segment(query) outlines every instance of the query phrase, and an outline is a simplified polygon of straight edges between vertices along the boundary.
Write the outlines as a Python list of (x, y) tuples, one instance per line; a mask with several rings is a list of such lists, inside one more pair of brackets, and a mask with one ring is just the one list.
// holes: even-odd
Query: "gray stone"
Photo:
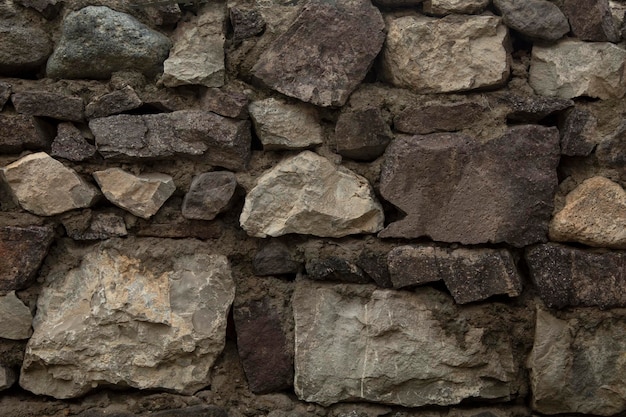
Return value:
[(516, 122), (536, 123), (547, 117), (555, 115), (575, 105), (572, 100), (555, 97), (531, 96), (523, 96), (512, 94), (506, 94), (500, 97), (498, 101), (508, 107), (508, 111), (506, 116), (508, 120)]
[(300, 263), (295, 260), (290, 250), (286, 245), (275, 239), (271, 239), (268, 243), (263, 246), (256, 254), (253, 261), (254, 274), (260, 276), (265, 276), (289, 274), (296, 274), (300, 268)]
[(164, 72), (162, 78), (163, 84), (168, 87), (174, 87), (182, 85), (200, 85), (208, 87), (221, 87), (224, 83), (225, 72), (224, 59), (224, 28), (226, 20), (225, 2), (210, 2), (199, 9), (198, 14), (187, 21), (180, 22), (173, 35), (174, 45), (168, 57), (164, 62)]
[(229, 10), (230, 21), (233, 28), (233, 42), (240, 42), (245, 39), (261, 34), (265, 30), (266, 24), (261, 13), (255, 9), (247, 9), (239, 7), (231, 7)]
[(16, 380), (16, 376), (14, 371), (9, 368), (4, 366), (0, 366), (0, 391), (10, 388), (14, 384)]
[(592, 152), (596, 144), (594, 139), (597, 135), (596, 129), (597, 125), (597, 120), (593, 114), (585, 109), (574, 108), (566, 112), (559, 127), (561, 138), (561, 154), (569, 156), (587, 156)]
[(227, 315), (234, 297), (235, 290), (228, 261), (225, 256), (212, 254), (212, 246), (196, 240), (130, 239), (115, 239), (85, 248), (68, 246), (63, 259), (71, 265), (51, 270), (38, 301), (33, 334), (28, 343), (20, 377), (20, 386), (36, 394), (64, 398), (80, 396), (99, 386), (118, 386), (142, 389), (163, 389), (190, 395), (210, 384), (210, 370), (224, 346)]
[(491, 0), (425, 0), (423, 6), (424, 13), (442, 16), (452, 14), (480, 14), (489, 4)]
[(248, 109), (257, 135), (263, 145), (264, 150), (299, 149), (305, 149), (323, 143), (323, 133), (316, 110), (313, 106), (302, 103), (291, 104), (274, 98), (270, 98), (263, 100), (255, 101), (250, 104)]
[(412, 134), (425, 134), (439, 132), (452, 132), (464, 129), (472, 126), (481, 121), (481, 117), (488, 109), (481, 103), (465, 101), (451, 103), (432, 103), (416, 106), (410, 106), (400, 112), (395, 116), (393, 121), (394, 129), (401, 132)]
[(0, 338), (15, 340), (21, 340), (28, 339), (32, 333), (31, 327), (33, 318), (30, 309), (16, 296), (14, 290), (5, 295), (0, 297), (0, 317), (2, 317), (0, 324)]
[(599, 253), (558, 244), (550, 243), (535, 246), (526, 250), (525, 257), (530, 270), (530, 274), (542, 300), (550, 308), (562, 308), (576, 306), (591, 306), (603, 308), (626, 307), (626, 252), (603, 252)]
[(12, 92), (12, 88), (11, 84), (4, 82), (0, 81), (0, 111), (2, 111), (4, 107), (4, 106), (9, 99)]
[(0, 130), (0, 152), (7, 153), (18, 153), (24, 149), (39, 150), (48, 147), (53, 138), (52, 129), (46, 123), (31, 116), (16, 114), (0, 114), (0, 125), (3, 127)]
[(616, 129), (614, 133), (600, 142), (597, 147), (595, 152), (598, 162), (602, 165), (607, 167), (614, 168), (622, 172), (626, 177), (626, 122), (622, 122), (622, 124)]
[(94, 212), (90, 210), (86, 210), (81, 213), (62, 219), (62, 223), (68, 236), (74, 240), (82, 241), (87, 240), (102, 240), (115, 237), (122, 237), (127, 235), (127, 229), (123, 217), (113, 212)]
[(335, 139), (336, 151), (342, 156), (361, 161), (371, 161), (381, 156), (393, 137), (393, 135), (387, 123), (383, 118), (380, 110), (376, 108), (371, 108), (358, 111), (349, 111), (341, 113), (335, 127)]
[(12, 95), (11, 100), (17, 112), (23, 114), (34, 116), (41, 116), (55, 119), (73, 121), (80, 121), (84, 119), (84, 103), (82, 98), (78, 97), (43, 91), (30, 91), (26, 92), (17, 92)]
[(556, 4), (546, 0), (494, 0), (494, 5), (502, 15), (503, 21), (508, 27), (533, 40), (541, 40), (554, 41), (561, 38), (569, 32), (570, 28), (567, 17), (563, 13)]
[(61, 8), (65, 2), (65, 0), (14, 0), (14, 2), (23, 6), (31, 8), (37, 11), (43, 15), (47, 20), (51, 20), (55, 18), (58, 14)]
[(63, 21), (61, 37), (52, 55), (48, 61), (46, 71), (49, 78), (83, 78), (106, 79), (115, 71), (133, 70), (141, 72), (149, 76), (155, 75), (161, 71), (163, 61), (167, 58), (171, 44), (170, 40), (164, 35), (151, 29), (130, 16), (103, 6), (90, 6), (68, 14)]
[(562, 8), (569, 21), (574, 36), (585, 41), (614, 42), (619, 42), (621, 36), (619, 29), (615, 23), (608, 0), (563, 0), (562, 4)]
[(227, 91), (215, 88), (209, 88), (202, 97), (200, 103), (202, 109), (208, 111), (218, 114), (225, 117), (241, 119), (245, 119), (249, 118), (248, 109), (249, 100), (245, 95), (234, 91)]
[(70, 122), (62, 122), (57, 127), (57, 135), (51, 145), (51, 156), (61, 158), (72, 161), (79, 162), (93, 158), (96, 154), (96, 146), (88, 142), (80, 130)]
[(505, 83), (509, 75), (509, 57), (505, 47), (508, 31), (497, 16), (468, 16), (452, 15), (441, 18), (433, 18), (414, 13), (402, 16), (390, 16), (386, 18), (387, 30), (387, 38), (383, 49), (381, 65), (383, 78), (395, 86), (408, 88), (420, 93), (437, 93), (474, 90), (478, 88), (499, 86)]
[(550, 240), (565, 242), (579, 242), (590, 246), (626, 249), (626, 191), (618, 184), (604, 177), (593, 177), (586, 180), (566, 196), (565, 205), (560, 211), (555, 214), (550, 224)]
[[(430, 289), (414, 292), (386, 290), (367, 285), (315, 283), (307, 280), (298, 280), (293, 300), (295, 323), (295, 393), (301, 400), (318, 403), (325, 406), (341, 401), (365, 401), (413, 407), (428, 405), (453, 405), (469, 398), (487, 400), (506, 400), (516, 392), (518, 365), (514, 361), (509, 336), (505, 333), (495, 334), (486, 328), (469, 324), (464, 312), (455, 308), (450, 298)], [(464, 323), (459, 327), (450, 326), (446, 319)], [(485, 343), (491, 335), (498, 344)]]
[(237, 181), (235, 176), (232, 172), (222, 171), (202, 173), (193, 179), (189, 190), (185, 196), (182, 206), (182, 214), (186, 219), (212, 220), (219, 214), (227, 210), (234, 203)]
[(339, 1), (335, 3), (321, 2), (309, 2), (288, 30), (274, 41), (271, 47), (264, 52), (252, 69), (253, 75), (271, 88), (283, 94), (320, 106), (343, 106), (352, 92), (365, 77), (384, 42), (384, 24), (381, 14), (370, 2), (360, 1)]
[(383, 226), (384, 215), (380, 203), (376, 200), (373, 190), (367, 180), (344, 167), (333, 165), (329, 160), (309, 151), (305, 151), (293, 157), (284, 160), (266, 172), (259, 178), (256, 186), (248, 192), (240, 220), (240, 225), (251, 236), (259, 237), (278, 236), (290, 233), (308, 234), (324, 237), (343, 237), (351, 234), (374, 233), (380, 230)]
[[(537, 94), (554, 97), (571, 98), (585, 96), (603, 99), (620, 98), (626, 94), (626, 84), (622, 81), (626, 76), (626, 50), (612, 43), (600, 42), (585, 42), (574, 39), (564, 39), (553, 45), (533, 45), (529, 78), (529, 83)], [(579, 65), (582, 61), (587, 65)]]
[(10, 187), (13, 195), (22, 208), (37, 215), (44, 216), (51, 216), (75, 209), (88, 207), (95, 203), (99, 195), (95, 187), (88, 183), (73, 170), (64, 166), (61, 162), (57, 161), (43, 152), (28, 155), (8, 165), (0, 170), (0, 176)]
[(545, 414), (576, 413), (609, 416), (626, 410), (626, 400), (621, 393), (626, 383), (626, 365), (623, 360), (623, 353), (626, 349), (626, 340), (623, 336), (626, 332), (626, 318), (617, 314), (592, 312), (585, 314), (581, 311), (569, 318), (560, 319), (543, 310), (538, 310), (533, 350), (528, 361), (532, 394), (532, 406), (535, 411)]
[(0, 74), (22, 76), (28, 73), (37, 72), (46, 62), (52, 51), (52, 44), (47, 33), (40, 28), (20, 24), (16, 22), (4, 21), (0, 21), (0, 64)]
[(135, 91), (131, 86), (125, 86), (123, 89), (116, 90), (98, 97), (88, 104), (85, 109), (85, 114), (89, 119), (109, 116), (138, 108), (143, 104), (143, 103)]
[(108, 200), (119, 207), (128, 211), (136, 216), (147, 219), (153, 216), (174, 192), (176, 188), (172, 178), (168, 175), (157, 173), (148, 173), (135, 176), (118, 168), (111, 168), (94, 172), (93, 175), (104, 195)]
[(391, 280), (386, 258), (387, 254), (382, 251), (363, 249), (356, 260), (356, 265), (364, 272), (379, 286), (385, 288), (392, 288), (393, 286)]
[(520, 247), (536, 242), (545, 241), (552, 210), (557, 183), (556, 169), (559, 159), (559, 137), (557, 128), (529, 125), (510, 127), (503, 136), (482, 143), (463, 134), (445, 133), (411, 137), (399, 136), (387, 148), (381, 172), (380, 188), (381, 196), (407, 214), (405, 218), (390, 224), (378, 236), (386, 237), (416, 238), (425, 235), (436, 241), (470, 244), (505, 242)]
[(331, 257), (310, 259), (306, 261), (305, 270), (306, 268), (307, 278), (318, 281), (334, 281), (351, 283), (364, 284), (371, 282), (370, 278), (355, 264), (347, 260), (333, 256), (332, 255)]
[(194, 110), (183, 110), (169, 113), (146, 115), (119, 115), (90, 120), (89, 126), (94, 134), (98, 151), (104, 158), (123, 161), (136, 161), (136, 159), (169, 159), (174, 156), (196, 156), (203, 155), (203, 160), (210, 164), (233, 170), (240, 170), (246, 167), (251, 154), (251, 141), (250, 122), (226, 118), (210, 112)]

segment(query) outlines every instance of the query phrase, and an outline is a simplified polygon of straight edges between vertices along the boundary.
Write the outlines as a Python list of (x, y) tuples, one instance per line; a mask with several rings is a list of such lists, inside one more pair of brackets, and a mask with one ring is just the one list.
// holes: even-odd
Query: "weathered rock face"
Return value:
[(29, 308), (16, 296), (14, 291), (13, 291), (4, 296), (0, 296), (0, 317), (2, 317), (2, 321), (0, 324), (0, 338), (15, 340), (19, 340), (28, 339), (32, 333), (31, 327), (32, 321), (32, 316)]
[(316, 109), (312, 106), (301, 103), (290, 104), (274, 98), (269, 98), (264, 100), (255, 101), (251, 103), (248, 109), (254, 125), (255, 131), (262, 143), (264, 150), (297, 149), (308, 148), (323, 143), (323, 132)]
[(559, 39), (568, 33), (570, 29), (567, 17), (563, 13), (556, 4), (546, 0), (528, 0), (524, 1), (510, 0), (494, 0), (494, 4), (501, 14), (504, 22), (508, 27), (532, 39), (554, 41)]
[(84, 101), (79, 97), (68, 96), (60, 94), (42, 91), (30, 91), (26, 92), (14, 93), (11, 98), (13, 105), (18, 113), (34, 116), (43, 116), (61, 120), (80, 121), (84, 118)]
[(12, 91), (12, 85), (6, 82), (4, 82), (0, 81), (0, 111), (2, 111), (4, 107), (4, 106), (9, 99), (11, 95)]
[(14, 196), (22, 208), (37, 215), (46, 216), (51, 216), (75, 209), (89, 207), (95, 202), (99, 194), (94, 186), (88, 183), (73, 170), (64, 166), (61, 162), (55, 160), (43, 152), (26, 156), (8, 165), (0, 170), (0, 175), (10, 187)]
[(280, 163), (260, 177), (256, 185), (247, 195), (240, 221), (241, 226), (249, 235), (257, 237), (278, 236), (290, 233), (308, 234), (326, 237), (340, 237), (352, 234), (367, 233), (375, 233), (383, 227), (384, 216), (381, 205), (376, 199), (370, 186), (366, 179), (341, 166), (336, 166), (326, 159), (310, 151), (305, 151)]
[(179, 24), (173, 36), (174, 44), (169, 56), (164, 62), (164, 73), (162, 79), (165, 86), (172, 87), (191, 84), (212, 87), (221, 87), (224, 83), (225, 70), (224, 63), (224, 27), (226, 19), (226, 13), (225, 2), (209, 2), (207, 6), (201, 8), (198, 15), (189, 20)]
[(487, 345), (482, 342), (489, 332), (486, 328), (468, 326), (460, 332), (448, 329), (441, 315), (445, 309), (453, 308), (450, 299), (430, 289), (413, 293), (378, 289), (373, 286), (349, 284), (332, 285), (301, 280), (296, 283), (294, 297), (295, 335), (295, 390), (300, 399), (328, 405), (341, 401), (365, 400), (412, 407), (427, 405), (445, 405), (456, 404), (467, 398), (495, 399), (506, 400), (513, 393), (518, 365), (514, 363), (511, 347), (504, 334), (499, 336), (498, 345)]
[(609, 4), (609, 0), (563, 0), (562, 8), (570, 23), (572, 31), (575, 37), (585, 41), (619, 42), (621, 36), (619, 30), (614, 21)]
[(288, 274), (293, 274), (297, 273), (300, 267), (300, 263), (296, 261), (288, 247), (284, 244), (274, 239), (272, 239), (257, 252), (254, 258), (253, 265), (255, 275), (262, 276), (266, 276)]
[(385, 149), (393, 137), (390, 127), (383, 118), (380, 110), (375, 108), (371, 108), (360, 111), (351, 111), (341, 113), (335, 127), (335, 137), (336, 151), (341, 155), (352, 159), (364, 161), (371, 161), (377, 158), (383, 154)]
[[(595, 153), (598, 160), (602, 165), (617, 169), (626, 179), (626, 123), (622, 122), (622, 123), (613, 134), (608, 137), (603, 139), (598, 145)], [(593, 122), (590, 123), (593, 128)]]
[(55, 270), (48, 277), (49, 284), (39, 298), (33, 336), (29, 341), (20, 378), (20, 385), (30, 391), (59, 398), (67, 398), (79, 396), (100, 385), (117, 385), (148, 389), (160, 388), (190, 394), (208, 385), (211, 366), (223, 349), (227, 314), (234, 297), (234, 285), (226, 256), (210, 254), (213, 248), (196, 240), (128, 239), (108, 241), (89, 248), (77, 255), (75, 248), (69, 248), (66, 256), (82, 258), (80, 265), (69, 270)]
[(141, 218), (147, 219), (154, 215), (171, 195), (175, 192), (176, 187), (171, 176), (159, 173), (148, 173), (135, 176), (118, 168), (111, 168), (106, 170), (93, 172), (93, 175), (101, 189), (104, 195), (109, 201), (118, 206)]
[(74, 240), (80, 241), (89, 240), (101, 240), (116, 237), (127, 236), (127, 230), (124, 220), (120, 215), (110, 212), (94, 212), (86, 209), (83, 213), (77, 214), (61, 220), (68, 236)]
[[(585, 42), (573, 39), (565, 39), (553, 45), (543, 46), (533, 45), (529, 79), (529, 83), (538, 95), (555, 96), (566, 98), (572, 98), (582, 96), (596, 97), (601, 99), (620, 98), (626, 94), (626, 85), (623, 81), (626, 70), (626, 50), (614, 44), (605, 42), (597, 43)], [(582, 62), (587, 62), (585, 66), (577, 65)]]
[(229, 169), (238, 170), (245, 168), (250, 157), (251, 147), (250, 122), (246, 121), (229, 119), (210, 112), (191, 110), (183, 110), (170, 113), (147, 115), (120, 115), (90, 120), (89, 125), (95, 136), (97, 148), (100, 154), (108, 159), (131, 161), (136, 158), (149, 159), (167, 159), (173, 156), (185, 156), (204, 155), (206, 162)]
[(193, 179), (190, 188), (183, 201), (182, 210), (182, 215), (187, 219), (211, 220), (229, 208), (234, 199), (237, 182), (235, 175), (233, 173), (225, 171), (218, 171), (201, 174)]
[(505, 94), (497, 97), (496, 102), (505, 104), (509, 109), (506, 116), (509, 121), (532, 123), (536, 123), (549, 116), (556, 115), (565, 110), (575, 105), (573, 100), (554, 97), (548, 97), (532, 95), (530, 96), (523, 96), (515, 94)]
[(42, 14), (48, 20), (52, 19), (57, 16), (61, 8), (64, 3), (64, 0), (17, 0), (14, 2), (35, 10)]
[(135, 70), (148, 75), (153, 75), (159, 72), (165, 59), (168, 55), (171, 44), (170, 40), (164, 35), (151, 29), (130, 16), (103, 6), (88, 6), (78, 11), (70, 13), (64, 18), (61, 38), (47, 64), (46, 72), (49, 77), (58, 78), (84, 78), (105, 79), (110, 77), (114, 71)]
[(342, 106), (356, 86), (363, 80), (384, 42), (384, 24), (381, 14), (370, 2), (360, 1), (339, 1), (335, 4), (324, 2), (311, 2), (307, 4), (290, 28), (273, 43), (271, 47), (263, 53), (252, 70), (255, 76), (271, 88), (283, 94), (320, 106)]
[(552, 240), (564, 242), (571, 241), (582, 243), (592, 246), (626, 249), (626, 191), (618, 184), (604, 177), (594, 177), (588, 179), (567, 195), (565, 205), (562, 210), (556, 213), (550, 224), (550, 236)]
[(576, 413), (591, 414), (609, 416), (626, 410), (626, 401), (621, 393), (626, 381), (626, 366), (623, 360), (623, 353), (626, 349), (626, 339), (615, 335), (623, 335), (626, 330), (626, 322), (623, 316), (604, 313), (577, 314), (568, 319), (560, 319), (543, 310), (538, 310), (534, 346), (528, 361), (528, 365), (530, 369), (533, 409), (543, 414)]
[(40, 28), (17, 25), (12, 22), (0, 22), (0, 58), (0, 74), (5, 75), (16, 75), (36, 71), (44, 64), (52, 52), (52, 44), (47, 33)]
[(388, 17), (386, 22), (388, 31), (382, 57), (382, 72), (385, 79), (396, 86), (410, 88), (421, 93), (435, 93), (472, 90), (477, 88), (500, 85), (505, 82), (509, 74), (509, 57), (504, 45), (508, 34), (507, 28), (502, 24), (500, 18), (493, 16), (449, 16), (439, 19), (416, 14), (412, 14), (400, 17)]
[(229, 16), (231, 24), (233, 28), (233, 39), (235, 42), (239, 42), (243, 40), (257, 35), (265, 31), (266, 23), (261, 13), (255, 9), (249, 9), (238, 7), (231, 7), (229, 10)]
[(425, 134), (439, 132), (451, 132), (460, 130), (476, 123), (481, 119), (481, 115), (486, 111), (486, 107), (477, 102), (459, 102), (457, 103), (435, 103), (409, 107), (403, 110), (395, 117), (393, 121), (395, 129), (401, 132), (412, 134)]
[(9, 388), (14, 384), (16, 380), (16, 376), (14, 372), (9, 368), (8, 367), (0, 366), (0, 391)]
[(0, 113), (0, 125), (2, 125), (2, 129), (0, 129), (0, 152), (15, 153), (27, 149), (39, 150), (47, 147), (52, 139), (52, 133), (44, 123), (31, 116), (16, 114), (4, 114)]
[(203, 96), (200, 103), (203, 110), (209, 111), (220, 115), (226, 117), (241, 119), (247, 119), (249, 114), (248, 109), (249, 99), (243, 94), (232, 91), (226, 91), (216, 88), (209, 88)]
[(596, 144), (597, 132), (596, 134), (597, 120), (589, 111), (582, 109), (574, 108), (567, 112), (559, 129), (561, 134), (561, 154), (569, 156), (585, 156), (591, 153)]
[(336, 256), (329, 256), (331, 257), (307, 259), (305, 265), (307, 277), (312, 280), (323, 281), (333, 281), (355, 283), (365, 284), (371, 282), (371, 279), (354, 263)]
[(134, 89), (130, 86), (125, 86), (124, 88), (105, 94), (97, 98), (86, 106), (85, 111), (87, 118), (96, 118), (109, 116), (138, 108), (143, 104)]
[(61, 122), (57, 127), (57, 135), (51, 145), (51, 156), (78, 162), (93, 158), (96, 154), (96, 147), (87, 141), (83, 134), (76, 126), (69, 122)]
[(557, 183), (556, 168), (559, 158), (559, 137), (557, 129), (530, 125), (512, 127), (501, 137), (482, 144), (462, 134), (435, 134), (411, 137), (399, 136), (387, 148), (381, 174), (381, 196), (407, 214), (406, 217), (389, 225), (378, 236), (410, 238), (426, 236), (438, 241), (472, 244), (491, 242), (507, 242), (515, 246), (523, 246), (534, 242), (545, 241)]
[(532, 278), (544, 303), (551, 308), (562, 308), (570, 306), (597, 306), (603, 308), (622, 307), (626, 306), (626, 252), (614, 252), (596, 253), (552, 243), (532, 247), (526, 251), (526, 258)]
[(423, 9), (425, 13), (441, 16), (457, 13), (464, 14), (477, 14), (484, 10), (489, 4), (489, 0), (425, 0), (423, 4)]

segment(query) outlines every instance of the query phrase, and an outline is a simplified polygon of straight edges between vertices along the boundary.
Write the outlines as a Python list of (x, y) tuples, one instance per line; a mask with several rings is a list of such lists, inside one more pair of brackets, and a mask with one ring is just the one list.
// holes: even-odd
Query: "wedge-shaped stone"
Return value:
[(15, 340), (19, 340), (28, 339), (31, 335), (32, 316), (29, 308), (16, 296), (14, 291), (13, 291), (4, 296), (0, 296), (0, 316), (2, 320), (0, 323), (0, 338)]
[[(492, 333), (491, 329), (467, 324), (465, 313), (455, 308), (450, 298), (432, 289), (423, 289), (414, 293), (380, 289), (370, 285), (314, 283), (307, 280), (299, 280), (296, 285), (293, 301), (295, 322), (295, 392), (300, 399), (319, 403), (325, 406), (341, 401), (369, 401), (412, 407), (427, 405), (446, 405), (457, 404), (468, 398), (479, 399), (506, 400), (515, 392), (518, 367), (514, 360), (510, 341), (506, 333)], [(462, 322), (469, 325), (454, 328), (448, 320)], [(491, 337), (499, 342), (488, 344), (484, 342)]]
[(33, 334), (28, 344), (20, 378), (20, 386), (35, 393), (60, 398), (68, 398), (83, 395), (95, 387), (116, 385), (144, 389), (162, 389), (190, 394), (210, 384), (210, 368), (224, 346), (227, 315), (234, 297), (234, 285), (226, 256), (211, 254), (212, 248), (197, 240), (139, 239), (114, 239), (85, 249), (69, 246), (63, 252), (63, 259), (73, 266), (68, 270), (61, 267), (53, 270), (39, 298)]
[(305, 151), (293, 157), (286, 159), (260, 177), (256, 186), (248, 193), (240, 219), (241, 226), (249, 235), (257, 237), (278, 236), (290, 233), (308, 234), (325, 237), (340, 237), (352, 234), (367, 233), (375, 233), (383, 227), (384, 215), (380, 203), (376, 200), (373, 190), (366, 179), (343, 167), (334, 165), (328, 160), (310, 151)]
[(73, 170), (64, 166), (61, 162), (55, 160), (45, 153), (41, 152), (26, 156), (0, 170), (0, 175), (10, 187), (14, 196), (22, 208), (37, 215), (46, 216), (51, 216), (75, 209), (89, 207), (94, 203), (99, 194), (95, 187), (85, 181)]
[(494, 16), (449, 16), (439, 19), (416, 14), (410, 14), (401, 17), (389, 16), (386, 21), (388, 32), (382, 56), (382, 72), (385, 79), (396, 86), (409, 88), (422, 93), (435, 93), (472, 90), (483, 87), (502, 85), (509, 77), (509, 57), (504, 45), (508, 35), (508, 31), (499, 18)]

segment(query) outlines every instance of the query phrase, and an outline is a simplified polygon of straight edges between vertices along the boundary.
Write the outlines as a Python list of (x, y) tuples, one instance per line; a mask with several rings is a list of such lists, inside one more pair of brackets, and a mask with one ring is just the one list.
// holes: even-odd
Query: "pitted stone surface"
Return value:
[(49, 145), (53, 135), (52, 129), (45, 123), (32, 116), (17, 114), (6, 114), (0, 113), (0, 125), (3, 127), (0, 130), (0, 152), (12, 153), (16, 153), (26, 149), (39, 150), (46, 148)]
[(51, 156), (78, 162), (87, 160), (94, 157), (97, 151), (95, 145), (88, 142), (81, 131), (75, 125), (70, 122), (61, 122), (57, 127), (57, 135), (51, 145)]
[(123, 89), (116, 90), (98, 97), (86, 106), (85, 111), (87, 118), (95, 118), (104, 117), (135, 109), (141, 106), (143, 103), (135, 91), (131, 86), (125, 86)]
[(79, 97), (71, 96), (43, 91), (30, 91), (28, 92), (22, 92), (14, 93), (11, 98), (13, 105), (18, 113), (34, 116), (39, 116), (48, 117), (61, 120), (76, 121), (80, 121), (84, 119), (84, 101)]
[(598, 135), (596, 131), (597, 125), (597, 120), (593, 114), (585, 109), (573, 108), (566, 113), (559, 128), (561, 135), (561, 151), (563, 155), (572, 156), (587, 156), (592, 152), (595, 146)]
[(52, 52), (52, 44), (47, 33), (40, 28), (17, 24), (14, 22), (0, 22), (0, 65), (0, 74), (5, 75), (18, 75), (30, 72), (35, 72), (46, 63), (46, 61)]

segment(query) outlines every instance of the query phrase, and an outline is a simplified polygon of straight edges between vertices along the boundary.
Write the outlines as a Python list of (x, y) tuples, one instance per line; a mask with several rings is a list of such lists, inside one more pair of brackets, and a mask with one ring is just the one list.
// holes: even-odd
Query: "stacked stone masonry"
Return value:
[(212, 0), (208, 1), (94, 0), (8, 0), (0, 3), (0, 417), (187, 417), (521, 417), (551, 415), (619, 416), (626, 410), (626, 0)]

